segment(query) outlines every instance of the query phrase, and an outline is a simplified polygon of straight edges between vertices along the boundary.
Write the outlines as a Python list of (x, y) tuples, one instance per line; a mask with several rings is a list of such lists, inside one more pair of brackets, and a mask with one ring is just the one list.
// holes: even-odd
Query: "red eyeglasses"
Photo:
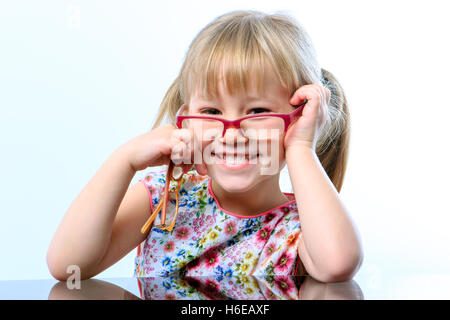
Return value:
[(232, 128), (240, 129), (243, 134), (248, 136), (252, 130), (272, 129), (276, 129), (280, 131), (280, 133), (285, 133), (292, 122), (301, 116), (304, 107), (307, 102), (306, 98), (294, 111), (288, 114), (272, 113), (266, 113), (246, 116), (235, 120), (227, 120), (219, 117), (196, 115), (182, 115), (187, 106), (186, 104), (182, 105), (178, 111), (176, 117), (176, 124), (178, 128), (195, 128), (200, 127), (204, 130), (209, 130), (210, 134), (209, 139), (213, 139), (219, 137), (223, 137), (227, 129)]

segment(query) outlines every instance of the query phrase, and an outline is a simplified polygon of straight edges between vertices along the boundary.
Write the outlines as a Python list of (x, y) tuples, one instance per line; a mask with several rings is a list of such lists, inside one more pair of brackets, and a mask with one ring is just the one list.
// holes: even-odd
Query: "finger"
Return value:
[(170, 159), (170, 156), (174, 148), (179, 142), (180, 141), (172, 138), (162, 142), (161, 142), (158, 148), (159, 152), (160, 155), (169, 159)]
[(178, 141), (180, 142), (176, 144), (172, 150), (171, 156), (171, 160), (177, 165), (191, 164), (192, 152), (192, 151), (189, 145), (182, 141)]
[[(321, 85), (317, 84), (313, 84), (309, 85), (305, 85), (296, 90), (290, 100), (290, 103), (295, 105), (300, 103), (305, 99), (309, 100), (318, 97), (323, 97), (325, 92), (327, 97), (325, 101), (329, 100), (330, 94), (330, 93), (329, 89)], [(322, 92), (323, 90), (324, 92), (323, 94)]]
[(184, 142), (189, 145), (190, 144), (192, 143), (192, 139), (193, 135), (191, 131), (191, 130), (183, 128), (184, 129), (180, 129), (174, 130), (173, 135), (174, 138)]
[(200, 164), (195, 164), (196, 171), (201, 175), (207, 175), (208, 173), (208, 171), (206, 166), (203, 162)]
[(315, 89), (316, 85), (317, 84), (307, 84), (309, 85), (304, 85), (297, 89), (294, 93), (289, 102), (293, 105), (298, 105), (306, 99), (307, 100), (311, 100), (309, 99), (315, 98), (314, 92), (310, 90)]
[(314, 86), (312, 85), (307, 85), (300, 87), (294, 94), (290, 100), (290, 104), (294, 106), (300, 105), (304, 100), (307, 100), (307, 104), (312, 100), (316, 100), (317, 96), (314, 92)]
[(194, 166), (193, 164), (184, 164), (182, 165), (183, 173), (186, 173), (192, 170)]
[(304, 89), (296, 95), (299, 97), (299, 101), (302, 101), (306, 98), (307, 102), (302, 113), (305, 116), (315, 116), (317, 113), (318, 106), (320, 103), (321, 99), (320, 94), (317, 89), (317, 88), (312, 87), (304, 88)]
[(183, 166), (184, 165), (189, 166), (192, 166), (193, 162), (193, 155), (194, 157), (193, 147), (191, 143), (190, 142), (188, 143), (183, 143), (182, 156), (181, 154)]
[(183, 147), (180, 142), (179, 144), (178, 142), (172, 149), (170, 157), (171, 160), (174, 164), (179, 165), (182, 163), (182, 159)]
[(183, 164), (179, 165), (176, 165), (175, 168), (177, 168), (176, 173), (175, 175), (175, 169), (174, 172), (173, 177), (177, 179), (179, 178), (180, 174), (184, 174), (192, 170), (193, 166), (192, 164)]
[(300, 89), (297, 90), (291, 98), (289, 102), (291, 103), (289, 104), (296, 106), (294, 105), (299, 105), (306, 97), (304, 92), (301, 87)]
[(195, 149), (193, 152), (193, 161), (195, 168), (196, 171), (201, 175), (206, 175), (208, 174), (207, 163), (209, 164), (210, 158), (210, 152), (207, 152), (207, 146), (204, 150), (205, 145), (204, 145), (200, 142), (195, 144)]

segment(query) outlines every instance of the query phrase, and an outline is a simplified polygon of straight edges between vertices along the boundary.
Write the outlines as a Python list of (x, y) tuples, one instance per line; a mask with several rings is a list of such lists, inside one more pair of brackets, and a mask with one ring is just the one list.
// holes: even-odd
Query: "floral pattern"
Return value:
[[(223, 288), (231, 289), (238, 283), (250, 297), (260, 290), (248, 276), (254, 276), (267, 282), (267, 285), (285, 292), (293, 288), (292, 284), (282, 277), (295, 275), (298, 268), (298, 242), (301, 231), (298, 209), (292, 193), (284, 193), (291, 200), (271, 210), (251, 217), (239, 216), (222, 209), (211, 189), (211, 177), (203, 176), (193, 170), (183, 175), (179, 196), (179, 211), (174, 229), (169, 232), (152, 227), (146, 240), (139, 245), (135, 263), (135, 277), (165, 277), (169, 279), (181, 274), (195, 284), (200, 279), (207, 277), (208, 283), (199, 282), (198, 286), (205, 286), (206, 296), (220, 293), (226, 295)], [(148, 189), (151, 200), (152, 210), (158, 205), (165, 185), (165, 170), (147, 173), (141, 181)], [(167, 294), (175, 297), (183, 294), (188, 296), (189, 292), (181, 285), (174, 290), (170, 280), (165, 280), (165, 286), (162, 282), (158, 287), (167, 289)], [(176, 204), (173, 193), (169, 193), (166, 222), (171, 220)], [(160, 217), (156, 217), (154, 225), (160, 224)], [(170, 184), (172, 190), (177, 186)]]
[(178, 275), (171, 275), (167, 277), (141, 277), (137, 278), (141, 298), (147, 300), (239, 300), (300, 300), (299, 291), (304, 277), (288, 276), (273, 276), (262, 278), (249, 275), (234, 276), (232, 271), (217, 274), (220, 276), (200, 277), (182, 277)]

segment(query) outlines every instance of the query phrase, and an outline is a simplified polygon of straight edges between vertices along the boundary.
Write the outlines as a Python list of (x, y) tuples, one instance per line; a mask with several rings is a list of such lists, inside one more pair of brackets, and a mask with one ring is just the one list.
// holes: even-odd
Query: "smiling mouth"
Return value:
[(259, 157), (260, 156), (259, 152), (258, 154), (251, 155), (251, 156), (247, 154), (244, 155), (240, 154), (216, 154), (212, 151), (211, 156), (216, 158), (227, 163), (234, 164), (244, 163)]

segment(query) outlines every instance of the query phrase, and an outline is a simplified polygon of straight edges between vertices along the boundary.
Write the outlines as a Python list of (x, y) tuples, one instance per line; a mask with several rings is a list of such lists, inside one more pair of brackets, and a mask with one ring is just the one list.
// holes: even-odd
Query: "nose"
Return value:
[(222, 143), (229, 144), (246, 143), (248, 139), (243, 135), (241, 129), (239, 128), (233, 127), (228, 128), (223, 130), (225, 131), (223, 135), (219, 140)]

